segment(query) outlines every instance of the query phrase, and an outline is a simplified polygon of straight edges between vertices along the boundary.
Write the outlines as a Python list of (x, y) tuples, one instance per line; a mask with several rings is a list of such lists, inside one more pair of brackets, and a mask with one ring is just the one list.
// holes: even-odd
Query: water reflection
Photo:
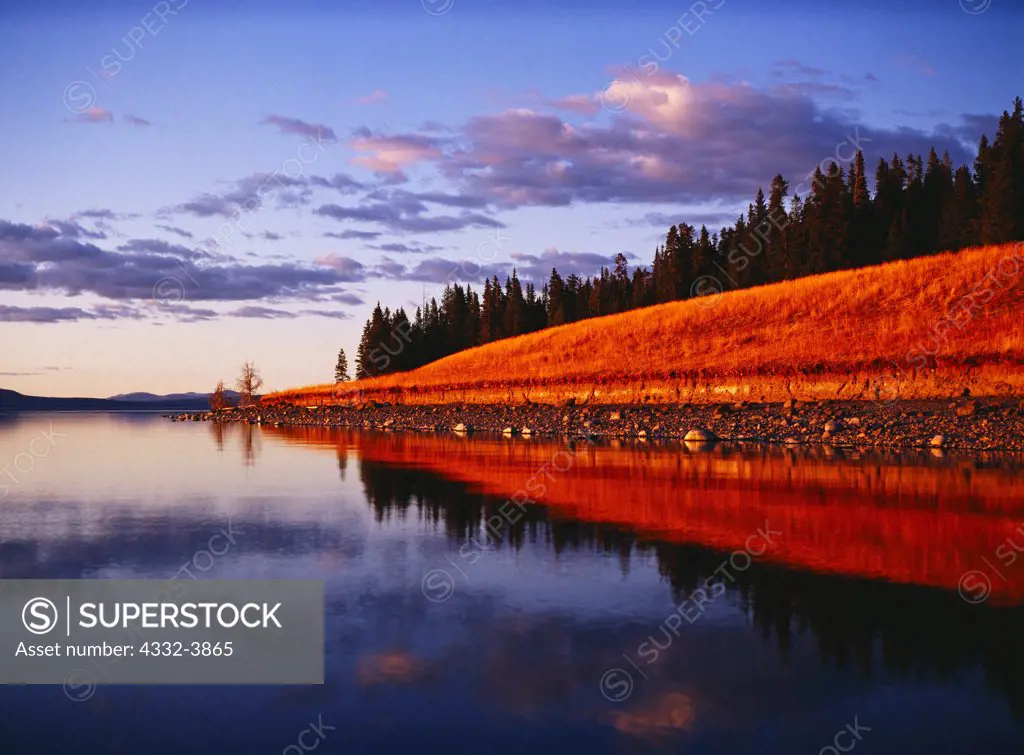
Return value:
[[(1024, 474), (1017, 458), (995, 455), (974, 459), (936, 458), (929, 454), (845, 454), (842, 460), (828, 450), (724, 447), (692, 453), (678, 446), (578, 446), (554, 464), (567, 447), (554, 443), (273, 428), (270, 434), (304, 446), (335, 448), (340, 461), (356, 450), (366, 497), (380, 522), (411, 514), (442, 527), (454, 546), (486, 537), (494, 548), (522, 549), (525, 543), (549, 545), (556, 554), (581, 549), (616, 555), (625, 574), (632, 558), (652, 554), (677, 603), (706, 583), (723, 564), (723, 550), (741, 547), (744, 538), (767, 520), (783, 532), (782, 547), (748, 570), (731, 572), (736, 583), (725, 582), (764, 640), (773, 639), (784, 659), (791, 654), (795, 634), (812, 633), (823, 664), (871, 677), (880, 662), (887, 672), (913, 679), (951, 680), (980, 663), (992, 691), (1005, 695), (1017, 714), (1024, 714), (1024, 653), (1017, 639), (1024, 630), (1024, 576), (1007, 569), (992, 598), (1004, 607), (993, 610), (966, 602), (956, 589), (965, 565), (983, 565), (1020, 522)], [(507, 516), (507, 503), (545, 463), (550, 465), (544, 491), (514, 524)], [(485, 526), (497, 514), (505, 526), (499, 533)]]
[[(783, 535), (764, 557), (782, 564), (822, 572), (956, 590), (966, 570), (999, 568), (991, 562), (1013, 555), (1013, 536), (1024, 545), (1020, 535), (1024, 470), (1020, 458), (1002, 455), (936, 459), (926, 452), (899, 454), (847, 452), (841, 455), (827, 449), (719, 445), (713, 452), (680, 445), (562, 445), (552, 442), (336, 432), (316, 428), (272, 429), (267, 431), (290, 442), (336, 449), (340, 458), (355, 450), (364, 465), (381, 464), (393, 469), (384, 482), (366, 488), (369, 500), (379, 511), (408, 509), (416, 497), (405, 480), (423, 470), (455, 487), (513, 502), (534, 501), (544, 504), (555, 518), (615, 524), (660, 540), (731, 550), (743, 548), (750, 536), (768, 523)], [(1015, 569), (1010, 565), (993, 576), (991, 602), (1024, 603), (1024, 564)], [(475, 532), (481, 522), (446, 522), (454, 535)], [(431, 519), (449, 518), (454, 514), (443, 505), (423, 510)]]
[[(1021, 585), (1009, 567), (986, 604), (970, 605), (957, 594), (957, 568), (982, 567), (1020, 520), (1021, 466), (1014, 458), (816, 452), (734, 447), (702, 451), (676, 446), (579, 446), (569, 457), (558, 443), (299, 430), (95, 417), (59, 419), (67, 440), (0, 504), (0, 577), (171, 577), (223, 527), (232, 527), (238, 543), (199, 577), (322, 578), (327, 586), (327, 685), (308, 688), (103, 688), (86, 704), (73, 704), (54, 688), (0, 688), (0, 743), (11, 753), (39, 749), (42, 730), (47, 752), (280, 752), (319, 713), (340, 734), (326, 751), (496, 753), (533, 751), (746, 753), (817, 752), (854, 716), (873, 729), (865, 753), (990, 753), (1019, 742), (1024, 730)], [(707, 580), (766, 518), (782, 534), (778, 547), (739, 572), (709, 612), (671, 637), (660, 634), (666, 615)], [(426, 572), (449, 569), (458, 581), (452, 599), (434, 604), (421, 591)], [(601, 675), (618, 666), (631, 672), (636, 687), (618, 704), (601, 695)], [(0, 428), (0, 464), (13, 455), (46, 419)], [(543, 490), (512, 524), (501, 512), (544, 464)], [(654, 635), (665, 649), (653, 664), (637, 649)], [(467, 545), (486, 547), (472, 564), (463, 557)]]

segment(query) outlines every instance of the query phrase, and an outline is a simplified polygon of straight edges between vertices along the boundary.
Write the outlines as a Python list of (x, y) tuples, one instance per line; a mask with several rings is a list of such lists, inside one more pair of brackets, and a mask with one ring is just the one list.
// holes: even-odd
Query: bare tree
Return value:
[(218, 381), (218, 382), (214, 392), (210, 395), (209, 400), (210, 407), (212, 411), (217, 411), (228, 406), (228, 402), (225, 396), (225, 388), (223, 380)]
[(240, 394), (239, 405), (243, 407), (251, 405), (258, 397), (258, 391), (263, 385), (263, 380), (258, 370), (252, 362), (246, 361), (243, 365), (241, 373), (237, 381), (236, 385)]

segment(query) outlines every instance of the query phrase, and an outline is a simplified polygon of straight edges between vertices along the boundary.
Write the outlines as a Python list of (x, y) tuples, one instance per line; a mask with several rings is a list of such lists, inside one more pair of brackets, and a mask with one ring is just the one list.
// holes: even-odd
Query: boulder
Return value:
[(718, 440), (717, 438), (713, 433), (706, 429), (702, 428), (696, 428), (688, 431), (684, 437), (684, 441), (689, 442), (705, 442)]
[(947, 444), (947, 437), (942, 434), (936, 434), (931, 440), (929, 445), (933, 448), (944, 448)]

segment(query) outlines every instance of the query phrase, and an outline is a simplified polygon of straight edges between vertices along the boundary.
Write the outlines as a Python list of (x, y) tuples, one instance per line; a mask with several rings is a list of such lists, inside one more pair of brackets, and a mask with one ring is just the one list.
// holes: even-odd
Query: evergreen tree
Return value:
[(335, 383), (346, 382), (351, 379), (348, 370), (348, 363), (344, 348), (339, 349), (334, 375)]
[(553, 268), (548, 285), (548, 294), (547, 319), (548, 325), (552, 327), (564, 324), (568, 322), (566, 310), (565, 293), (565, 286), (563, 281), (557, 270)]

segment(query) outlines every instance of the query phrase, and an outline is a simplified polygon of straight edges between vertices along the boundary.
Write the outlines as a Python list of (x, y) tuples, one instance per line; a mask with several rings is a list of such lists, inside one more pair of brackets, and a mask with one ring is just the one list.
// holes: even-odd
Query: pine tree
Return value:
[(553, 268), (548, 285), (548, 294), (547, 317), (548, 324), (552, 327), (564, 324), (568, 322), (565, 303), (565, 286), (563, 281), (557, 270)]
[(334, 376), (335, 383), (347, 382), (351, 379), (348, 370), (348, 364), (346, 355), (344, 349), (340, 348), (338, 354)]
[(1020, 239), (1024, 231), (1024, 105), (1018, 96), (1012, 114), (1005, 111), (1000, 119), (996, 136), (986, 156), (983, 185), (982, 208), (982, 241), (986, 244), (998, 244)]

